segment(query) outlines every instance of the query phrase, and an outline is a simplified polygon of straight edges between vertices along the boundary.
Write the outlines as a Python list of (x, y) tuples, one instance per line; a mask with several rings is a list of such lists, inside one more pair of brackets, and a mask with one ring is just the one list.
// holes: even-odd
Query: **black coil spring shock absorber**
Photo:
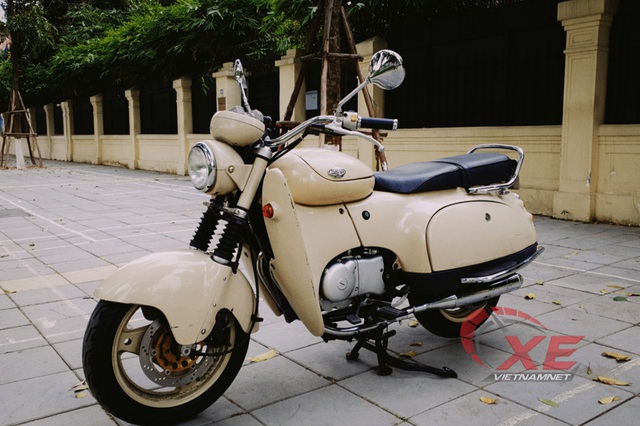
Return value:
[(234, 254), (239, 247), (242, 241), (246, 223), (246, 212), (242, 210), (238, 209), (235, 214), (225, 213), (222, 220), (226, 221), (226, 226), (223, 231), (219, 241), (213, 253), (212, 260), (225, 265), (234, 265), (238, 262), (233, 261)]
[(203, 214), (195, 233), (190, 243), (190, 247), (203, 251), (207, 251), (211, 240), (221, 217), (221, 207), (220, 200), (216, 199), (209, 204), (207, 209)]

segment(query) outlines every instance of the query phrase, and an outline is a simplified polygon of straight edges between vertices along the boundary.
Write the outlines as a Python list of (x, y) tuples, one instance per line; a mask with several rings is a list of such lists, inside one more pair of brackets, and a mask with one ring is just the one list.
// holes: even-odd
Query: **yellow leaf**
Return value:
[(628, 293), (627, 296), (630, 297), (640, 296), (640, 293)]
[(419, 324), (420, 323), (416, 320), (411, 320), (408, 322), (408, 326), (411, 327), (417, 327)]
[(415, 350), (412, 350), (407, 352), (401, 353), (400, 352), (400, 356), (405, 357), (412, 358), (410, 357), (415, 357), (417, 354)]
[(624, 289), (624, 287), (619, 285), (611, 284), (609, 285), (607, 285), (607, 287), (617, 289)]
[(613, 358), (617, 360), (618, 361), (628, 361), (632, 358), (630, 356), (614, 352), (603, 352), (601, 355), (605, 357)]
[(604, 405), (612, 403), (612, 402), (620, 400), (620, 398), (616, 396), (608, 396), (610, 397), (605, 397), (598, 400), (599, 403)]
[(77, 398), (83, 398), (87, 396), (87, 393), (85, 392), (79, 392), (81, 393), (76, 393), (75, 396)]
[(602, 294), (607, 294), (609, 291), (606, 289), (601, 289), (600, 292)]
[(13, 294), (17, 292), (14, 290), (4, 290), (5, 294)]
[(553, 300), (552, 303), (556, 305), (561, 305), (562, 303), (558, 300)]
[(529, 300), (531, 299), (535, 299), (536, 297), (537, 296), (533, 293), (530, 293), (526, 295), (525, 294), (524, 298)]
[(264, 361), (272, 358), (276, 356), (277, 352), (273, 349), (272, 349), (267, 352), (259, 355), (257, 355), (251, 358), (250, 361), (255, 363)]
[(536, 284), (539, 285), (544, 285), (544, 281), (537, 281)]
[(492, 398), (481, 396), (480, 399), (480, 401), (486, 404), (496, 404), (497, 400), (496, 398)]
[(631, 384), (627, 382), (626, 382), (616, 379), (604, 376), (599, 376), (592, 380), (597, 381), (598, 381), (602, 383), (610, 385), (623, 386), (628, 386)]
[(587, 368), (587, 374), (590, 375), (592, 374), (592, 370), (590, 366), (590, 363)]
[(410, 345), (410, 346), (415, 347), (419, 347), (423, 345), (423, 343), (419, 342), (412, 342)]

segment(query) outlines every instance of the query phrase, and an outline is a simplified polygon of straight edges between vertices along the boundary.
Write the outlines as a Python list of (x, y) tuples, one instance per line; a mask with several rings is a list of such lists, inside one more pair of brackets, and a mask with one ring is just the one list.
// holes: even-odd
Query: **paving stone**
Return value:
[(295, 426), (300, 425), (319, 426), (343, 424), (355, 426), (386, 425), (396, 425), (400, 419), (347, 391), (336, 385), (332, 385), (301, 395), (286, 400), (255, 411), (252, 414), (265, 425), (288, 425)]
[[(498, 382), (489, 386), (484, 389), (498, 396), (517, 403), (535, 411), (563, 421), (573, 425), (579, 425), (597, 417), (612, 408), (606, 405), (599, 404), (598, 400), (605, 397), (616, 395), (621, 398), (620, 403), (633, 397), (632, 393), (622, 390), (618, 387), (614, 389), (610, 386), (580, 377), (575, 377), (570, 382)], [(555, 401), (559, 406), (555, 407), (542, 403), (540, 399)], [(522, 414), (516, 414), (513, 418), (519, 418), (525, 414), (524, 409)], [(509, 424), (509, 419), (505, 423)]]
[(378, 365), (376, 356), (371, 352), (364, 350), (360, 351), (360, 356), (357, 360), (347, 361), (346, 354), (351, 351), (353, 344), (337, 341), (327, 343), (321, 342), (298, 350), (287, 352), (285, 357), (292, 360), (301, 365), (305, 366), (314, 372), (329, 380), (341, 380), (361, 373), (370, 370)]
[(590, 426), (601, 426), (624, 425), (630, 425), (635, 424), (638, 420), (638, 414), (640, 411), (640, 396), (637, 396), (626, 401), (619, 403), (613, 407), (617, 409), (612, 410), (600, 417), (586, 424)]
[(636, 326), (634, 327), (629, 327), (616, 333), (613, 333), (597, 340), (598, 343), (622, 350), (631, 352), (636, 354), (640, 354), (640, 327)]
[(262, 426), (262, 424), (249, 415), (241, 415), (233, 417), (214, 423), (217, 426)]
[(599, 341), (604, 337), (612, 334), (627, 328), (630, 324), (606, 318), (594, 316), (582, 311), (565, 309), (540, 315), (537, 319), (545, 325), (550, 330), (563, 334), (571, 336), (575, 336), (586, 335), (585, 340), (590, 341)]
[(29, 320), (25, 316), (19, 309), (15, 308), (9, 308), (11, 309), (0, 310), (0, 330), (4, 330), (22, 326), (29, 324)]
[(9, 290), (17, 292), (38, 289), (51, 288), (61, 286), (68, 285), (69, 281), (63, 278), (62, 276), (55, 274), (51, 270), (52, 274), (46, 275), (33, 276), (28, 278), (18, 279), (15, 280), (3, 277), (3, 281), (0, 281), (0, 286), (4, 290)]
[(195, 426), (216, 424), (221, 421), (226, 420), (232, 420), (238, 418), (242, 418), (245, 420), (249, 420), (253, 418), (247, 415), (243, 416), (247, 412), (230, 401), (223, 396), (216, 401), (216, 402), (193, 418), (179, 424), (185, 426)]
[(283, 353), (311, 345), (322, 341), (321, 338), (312, 335), (300, 321), (296, 321), (292, 323), (287, 323), (283, 321), (259, 327), (261, 329), (251, 337), (254, 340), (268, 347), (274, 348)]
[(28, 325), (20, 327), (11, 328), (4, 330), (0, 330), (0, 353), (4, 353), (17, 351), (29, 348), (39, 347), (47, 344), (46, 341), (33, 325)]
[(67, 366), (53, 349), (47, 345), (35, 348), (25, 349), (19, 351), (2, 354), (0, 354), (0, 365), (3, 365), (3, 373), (0, 377), (0, 385), (11, 383), (61, 372), (68, 371)]
[(11, 295), (11, 297), (16, 304), (20, 306), (26, 306), (51, 302), (84, 297), (86, 295), (80, 290), (72, 285), (63, 285), (49, 288), (21, 291)]
[(371, 371), (341, 381), (340, 385), (355, 394), (402, 418), (409, 418), (452, 399), (474, 391), (475, 387), (456, 379), (439, 377), (427, 374), (394, 369), (391, 375), (383, 377)]
[(600, 275), (594, 275), (584, 273), (586, 274), (576, 274), (551, 281), (551, 283), (558, 286), (591, 293), (596, 294), (602, 294), (602, 291), (612, 292), (613, 288), (607, 286), (616, 285), (614, 286), (626, 287), (633, 284), (623, 279), (617, 279)]
[(8, 295), (0, 293), (0, 310), (15, 308), (16, 306), (14, 302), (10, 299)]
[(237, 377), (225, 394), (228, 399), (246, 410), (252, 410), (282, 400), (323, 387), (328, 386), (330, 382), (287, 359), (281, 356), (258, 363), (251, 364), (242, 368)]
[[(524, 407), (511, 401), (499, 397), (489, 392), (478, 390), (441, 405), (409, 419), (412, 424), (418, 426), (430, 426), (434, 424), (452, 425), (471, 424), (475, 426), (488, 426), (513, 424), (522, 425), (565, 425), (565, 423)], [(497, 400), (495, 404), (486, 404), (480, 401), (480, 397), (493, 398)]]
[(94, 405), (95, 406), (86, 407), (47, 417), (43, 419), (22, 424), (25, 426), (58, 426), (81, 425), (102, 426), (113, 426), (117, 423), (98, 406)]
[(590, 314), (626, 322), (632, 324), (640, 323), (640, 300), (637, 300), (632, 297), (627, 297), (627, 301), (616, 301), (615, 297), (626, 297), (627, 292), (623, 291), (613, 291), (613, 292), (595, 297), (570, 306), (569, 309), (581, 311)]
[[(477, 387), (483, 387), (495, 381), (493, 374), (496, 370), (490, 366), (496, 367), (500, 365), (511, 356), (512, 352), (508, 353), (479, 342), (475, 345), (475, 350), (485, 364), (484, 366), (475, 361), (458, 340), (456, 344), (424, 353), (412, 359), (426, 365), (440, 368), (447, 367), (456, 372), (459, 380)], [(428, 375), (430, 373), (415, 373)]]
[(74, 369), (79, 369), (83, 367), (82, 360), (82, 351), (83, 339), (76, 339), (54, 344), (52, 345), (55, 350), (65, 362), (69, 368)]
[(29, 421), (42, 419), (63, 412), (95, 404), (95, 399), (89, 395), (83, 398), (76, 398), (72, 388), (78, 383), (78, 378), (72, 373), (68, 371), (11, 383), (0, 386), (0, 395), (4, 395), (0, 400), (0, 413), (3, 413), (3, 420), (8, 424), (17, 424)]

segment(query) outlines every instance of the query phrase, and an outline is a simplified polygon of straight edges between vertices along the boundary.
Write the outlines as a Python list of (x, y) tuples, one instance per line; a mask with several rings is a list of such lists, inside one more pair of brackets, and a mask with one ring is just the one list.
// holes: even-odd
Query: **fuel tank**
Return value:
[(318, 206), (325, 206), (363, 199), (373, 193), (374, 183), (373, 173), (370, 168), (360, 161), (344, 153), (325, 149), (315, 149), (303, 148), (295, 150), (273, 163), (270, 168), (277, 168), (282, 172), (287, 182), (294, 202), (301, 205)]

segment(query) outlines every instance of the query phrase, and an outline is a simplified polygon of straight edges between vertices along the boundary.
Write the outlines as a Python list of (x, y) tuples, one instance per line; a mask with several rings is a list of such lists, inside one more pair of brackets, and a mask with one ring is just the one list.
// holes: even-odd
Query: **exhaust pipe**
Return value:
[(415, 314), (429, 310), (453, 309), (482, 302), (509, 292), (515, 291), (521, 287), (523, 283), (522, 277), (518, 274), (514, 274), (497, 282), (488, 289), (458, 298), (454, 295), (438, 301), (427, 303), (417, 306), (395, 311), (392, 318), (383, 320), (375, 324), (372, 324), (365, 327), (360, 326), (356, 326), (344, 328), (336, 328), (325, 325), (325, 334), (337, 338), (351, 338), (361, 334), (387, 327), (392, 323), (410, 318)]

